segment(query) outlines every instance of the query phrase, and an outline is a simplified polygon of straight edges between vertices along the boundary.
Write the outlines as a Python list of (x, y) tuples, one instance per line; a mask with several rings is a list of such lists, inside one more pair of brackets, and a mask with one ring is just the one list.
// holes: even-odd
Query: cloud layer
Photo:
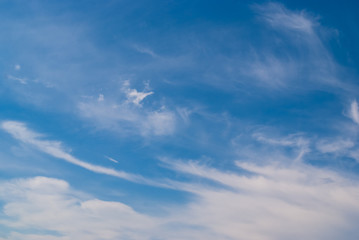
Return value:
[[(161, 216), (153, 216), (141, 213), (120, 202), (114, 201), (104, 201), (90, 197), (72, 189), (67, 182), (57, 179), (41, 177), (8, 181), (0, 184), (1, 199), (4, 203), (1, 224), (7, 226), (11, 231), (3, 239), (93, 239), (234, 239), (310, 239), (337, 239), (343, 237), (350, 240), (358, 237), (356, 223), (359, 219), (359, 184), (332, 172), (302, 165), (298, 165), (286, 167), (273, 164), (264, 166), (241, 162), (236, 163), (238, 167), (247, 171), (251, 174), (245, 175), (220, 171), (194, 162), (185, 163), (171, 160), (170, 167), (179, 173), (192, 175), (219, 183), (223, 186), (211, 187), (194, 182), (178, 185), (184, 190), (192, 193), (196, 198), (182, 206), (163, 206), (167, 213)], [(39, 233), (25, 231), (29, 229), (36, 229)]]

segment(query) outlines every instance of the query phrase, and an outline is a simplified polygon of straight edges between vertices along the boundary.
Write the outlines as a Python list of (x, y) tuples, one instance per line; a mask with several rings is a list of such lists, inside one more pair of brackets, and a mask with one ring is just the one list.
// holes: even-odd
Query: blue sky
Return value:
[(359, 201), (359, 106), (359, 47), (355, 44), (359, 41), (357, 4), (352, 1), (343, 1), (339, 4), (325, 1), (289, 1), (279, 2), (257, 1), (110, 1), (40, 1), (0, 0), (0, 74), (0, 239), (40, 239), (55, 240), (78, 239), (151, 239), (229, 239), (264, 240), (277, 239), (358, 239)]

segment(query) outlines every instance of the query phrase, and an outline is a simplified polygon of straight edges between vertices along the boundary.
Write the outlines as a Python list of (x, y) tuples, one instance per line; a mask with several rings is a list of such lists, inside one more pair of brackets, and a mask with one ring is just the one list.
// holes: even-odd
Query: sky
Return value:
[(0, 240), (67, 240), (71, 239), (106, 240), (176, 240), (195, 239), (218, 240), (359, 239), (359, 202), (359, 25), (358, 4), (354, 1), (216, 1), (208, 0), (174, 1), (122, 0), (86, 1), (0, 0)]

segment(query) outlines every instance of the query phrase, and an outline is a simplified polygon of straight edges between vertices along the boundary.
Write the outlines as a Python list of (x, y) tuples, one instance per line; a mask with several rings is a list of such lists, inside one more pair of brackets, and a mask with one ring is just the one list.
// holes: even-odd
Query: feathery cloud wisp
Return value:
[(8, 75), (8, 79), (17, 81), (22, 84), (27, 84), (27, 79), (25, 78), (16, 77), (11, 75)]
[(348, 139), (335, 139), (333, 140), (323, 140), (318, 142), (316, 146), (319, 151), (323, 153), (337, 153), (344, 152), (349, 149), (353, 147), (355, 144), (354, 142)]
[(29, 144), (35, 147), (39, 150), (52, 156), (66, 161), (73, 164), (81, 167), (90, 171), (97, 173), (104, 174), (120, 178), (130, 181), (140, 183), (154, 185), (162, 185), (146, 179), (141, 176), (101, 166), (92, 164), (84, 161), (80, 160), (63, 150), (61, 142), (57, 141), (42, 140), (42, 135), (31, 130), (27, 128), (25, 124), (20, 122), (12, 121), (6, 121), (1, 123), (1, 127), (10, 134), (16, 139), (27, 144)]
[(274, 27), (286, 29), (294, 31), (297, 31), (308, 34), (313, 34), (313, 26), (315, 25), (315, 21), (312, 19), (310, 19), (308, 15), (306, 15), (304, 11), (297, 13), (298, 12), (293, 12), (287, 9), (282, 5), (278, 3), (272, 3), (265, 4), (261, 5), (254, 5), (254, 9), (270, 24)]
[(356, 123), (359, 124), (359, 115), (358, 104), (356, 100), (354, 100), (351, 104), (349, 113), (349, 117)]

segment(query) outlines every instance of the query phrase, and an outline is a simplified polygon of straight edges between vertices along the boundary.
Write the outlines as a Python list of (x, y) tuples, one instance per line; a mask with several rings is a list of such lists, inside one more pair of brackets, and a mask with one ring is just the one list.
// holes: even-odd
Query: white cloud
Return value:
[(349, 113), (349, 117), (356, 123), (359, 124), (359, 117), (358, 104), (356, 100), (354, 100), (351, 104)]
[[(356, 240), (359, 233), (356, 224), (359, 217), (359, 183), (329, 171), (301, 164), (288, 166), (269, 164), (261, 166), (239, 161), (236, 165), (252, 174), (239, 174), (234, 168), (232, 172), (223, 171), (193, 162), (182, 162), (167, 160), (167, 164), (176, 172), (221, 183), (221, 186), (203, 185), (204, 181), (177, 182), (178, 188), (192, 193), (196, 196), (186, 204), (163, 206), (167, 213), (160, 216), (145, 215), (120, 202), (99, 200), (75, 191), (63, 180), (41, 177), (14, 180), (0, 183), (0, 198), (4, 204), (0, 223), (12, 231), (4, 239), (20, 239), (24, 240), (37, 239), (127, 239), (206, 239), (210, 240), (225, 239), (231, 240), (238, 239), (260, 240), (265, 239), (273, 240), (300, 239), (325, 239), (329, 240), (340, 239)], [(31, 234), (28, 229), (36, 229), (46, 233)], [(52, 235), (49, 231), (57, 233)]]
[(153, 94), (153, 92), (139, 92), (135, 89), (128, 89), (127, 94), (128, 101), (129, 101), (139, 106), (141, 102), (142, 101), (148, 96)]
[(112, 97), (108, 97), (105, 102), (101, 93), (96, 102), (91, 97), (78, 103), (78, 113), (83, 117), (91, 121), (100, 129), (107, 129), (128, 135), (129, 134), (142, 135), (143, 137), (171, 135), (175, 132), (177, 121), (177, 116), (175, 112), (167, 109), (165, 105), (153, 107), (153, 105), (144, 107), (142, 105), (143, 100), (154, 93), (153, 91), (148, 91), (149, 87), (145, 82), (145, 91), (140, 92), (135, 89), (130, 88), (130, 81), (124, 81), (120, 90), (122, 94), (120, 96)]
[(99, 94), (98, 98), (97, 99), (98, 102), (100, 102), (104, 101), (104, 95), (103, 94)]
[(94, 122), (98, 128), (108, 129), (127, 134), (139, 134), (143, 136), (161, 136), (173, 134), (176, 128), (177, 118), (174, 112), (165, 109), (155, 110), (151, 110), (144, 108), (139, 108), (125, 101), (119, 104), (110, 101), (96, 102), (90, 100), (90, 101), (79, 103), (78, 107), (80, 115)]
[(262, 133), (258, 132), (257, 132), (252, 135), (253, 139), (254, 138), (258, 141), (264, 143), (268, 145), (278, 146), (289, 147), (297, 150), (298, 154), (295, 160), (297, 161), (301, 161), (304, 155), (310, 152), (310, 141), (299, 134), (292, 134), (288, 136), (280, 138), (267, 137), (267, 136)]
[(198, 196), (198, 200), (189, 204), (187, 208), (183, 210), (181, 219), (191, 224), (204, 227), (219, 235), (221, 239), (271, 239), (287, 239), (291, 238), (298, 239), (336, 239), (345, 237), (347, 239), (356, 239), (359, 233), (355, 223), (359, 216), (359, 202), (355, 199), (359, 198), (358, 182), (353, 182), (327, 170), (322, 170), (302, 164), (289, 166), (271, 165), (260, 166), (245, 162), (237, 162), (238, 166), (254, 175), (245, 176), (232, 172), (225, 172), (193, 163), (186, 163), (172, 162), (172, 168), (178, 171), (224, 184), (232, 189), (217, 189), (189, 186), (188, 190), (193, 192)]
[(137, 51), (144, 54), (147, 54), (153, 57), (153, 58), (157, 58), (159, 57), (154, 51), (149, 48), (148, 48), (141, 46), (137, 45), (133, 45), (133, 48)]
[(309, 17), (304, 11), (298, 12), (294, 12), (290, 11), (280, 4), (276, 3), (270, 3), (262, 5), (254, 5), (254, 7), (261, 16), (270, 24), (274, 27), (279, 28), (302, 32), (302, 33), (313, 34), (313, 26), (316, 24), (314, 20)]
[[(102, 201), (97, 199), (90, 199), (86, 198), (80, 193), (72, 190), (69, 186), (67, 182), (57, 179), (42, 177), (37, 177), (29, 179), (22, 179), (0, 184), (1, 199), (6, 201), (3, 211), (6, 217), (0, 221), (1, 224), (14, 229), (6, 239), (48, 239), (95, 239), (146, 239), (146, 232), (156, 225), (155, 218), (151, 218), (137, 212), (128, 206), (119, 202)], [(28, 234), (20, 229), (37, 229), (55, 232), (55, 235), (47, 234)]]
[(175, 125), (176, 121), (175, 115), (171, 112), (167, 111), (156, 111), (150, 113), (147, 118), (143, 123), (143, 134), (148, 135), (148, 134), (159, 135), (168, 135), (173, 133), (175, 129)]
[(319, 151), (323, 153), (339, 153), (344, 152), (349, 149), (353, 147), (355, 145), (353, 141), (346, 139), (336, 139), (334, 140), (322, 140), (318, 142), (316, 146)]
[(139, 118), (139, 114), (136, 109), (133, 109), (129, 106), (125, 104), (117, 104), (109, 100), (105, 102), (101, 102), (88, 100), (89, 101), (83, 101), (78, 104), (78, 109), (81, 116), (89, 119), (94, 121), (99, 127), (108, 128), (112, 129), (116, 127), (118, 122), (125, 122), (132, 123), (130, 122), (136, 123)]
[(247, 62), (243, 64), (242, 71), (245, 76), (250, 76), (264, 84), (271, 87), (277, 88), (285, 86), (286, 79), (290, 79), (295, 75), (297, 70), (295, 61), (289, 60), (285, 61), (281, 59), (270, 54), (268, 55), (262, 58), (254, 57), (254, 59)]
[(191, 110), (187, 108), (178, 108), (176, 109), (179, 115), (184, 122), (187, 123), (189, 122), (191, 114), (193, 113), (193, 110)]
[(257, 141), (258, 141), (273, 145), (287, 146), (306, 147), (309, 145), (309, 141), (298, 134), (293, 134), (283, 138), (276, 138), (268, 137), (262, 133), (258, 132), (257, 132), (252, 135)]
[(273, 36), (271, 31), (266, 33), (265, 42), (261, 48), (253, 46), (247, 58), (241, 62), (240, 70), (243, 75), (260, 84), (265, 87), (270, 87), (276, 89), (283, 89), (289, 87), (293, 89), (303, 89), (304, 84), (305, 90), (312, 89), (332, 87), (332, 91), (353, 91), (349, 84), (339, 79), (339, 71), (340, 67), (333, 58), (324, 41), (330, 36), (329, 32), (334, 31), (320, 25), (317, 19), (304, 11), (291, 11), (281, 4), (271, 2), (264, 4), (254, 4), (253, 9), (258, 14), (260, 19), (274, 30), (275, 34)]
[[(150, 91), (148, 92), (142, 91), (144, 92), (140, 92), (135, 89), (131, 89), (130, 86), (130, 82), (131, 81), (127, 80), (123, 82), (122, 90), (123, 93), (125, 93), (127, 98), (127, 102), (130, 102), (138, 106), (142, 106), (141, 103), (146, 97), (153, 94), (155, 92)], [(150, 88), (148, 83), (145, 83), (146, 89)]]
[(22, 68), (21, 67), (19, 64), (16, 64), (14, 67), (15, 70), (18, 71)]
[(85, 162), (76, 158), (70, 154), (63, 150), (61, 142), (55, 141), (43, 140), (42, 135), (28, 129), (24, 123), (13, 121), (6, 121), (1, 124), (2, 128), (9, 133), (16, 139), (27, 144), (29, 144), (35, 147), (39, 150), (52, 156), (66, 161), (73, 164), (93, 172), (112, 176), (128, 180), (129, 181), (153, 185), (162, 185), (152, 181), (148, 180), (139, 175), (131, 174), (126, 172), (113, 169)]
[(105, 156), (107, 159), (115, 163), (120, 163), (118, 161), (113, 158), (106, 156)]
[(8, 77), (8, 79), (17, 81), (21, 83), (22, 84), (27, 84), (27, 79), (25, 78), (21, 78), (10, 75), (6, 76)]

